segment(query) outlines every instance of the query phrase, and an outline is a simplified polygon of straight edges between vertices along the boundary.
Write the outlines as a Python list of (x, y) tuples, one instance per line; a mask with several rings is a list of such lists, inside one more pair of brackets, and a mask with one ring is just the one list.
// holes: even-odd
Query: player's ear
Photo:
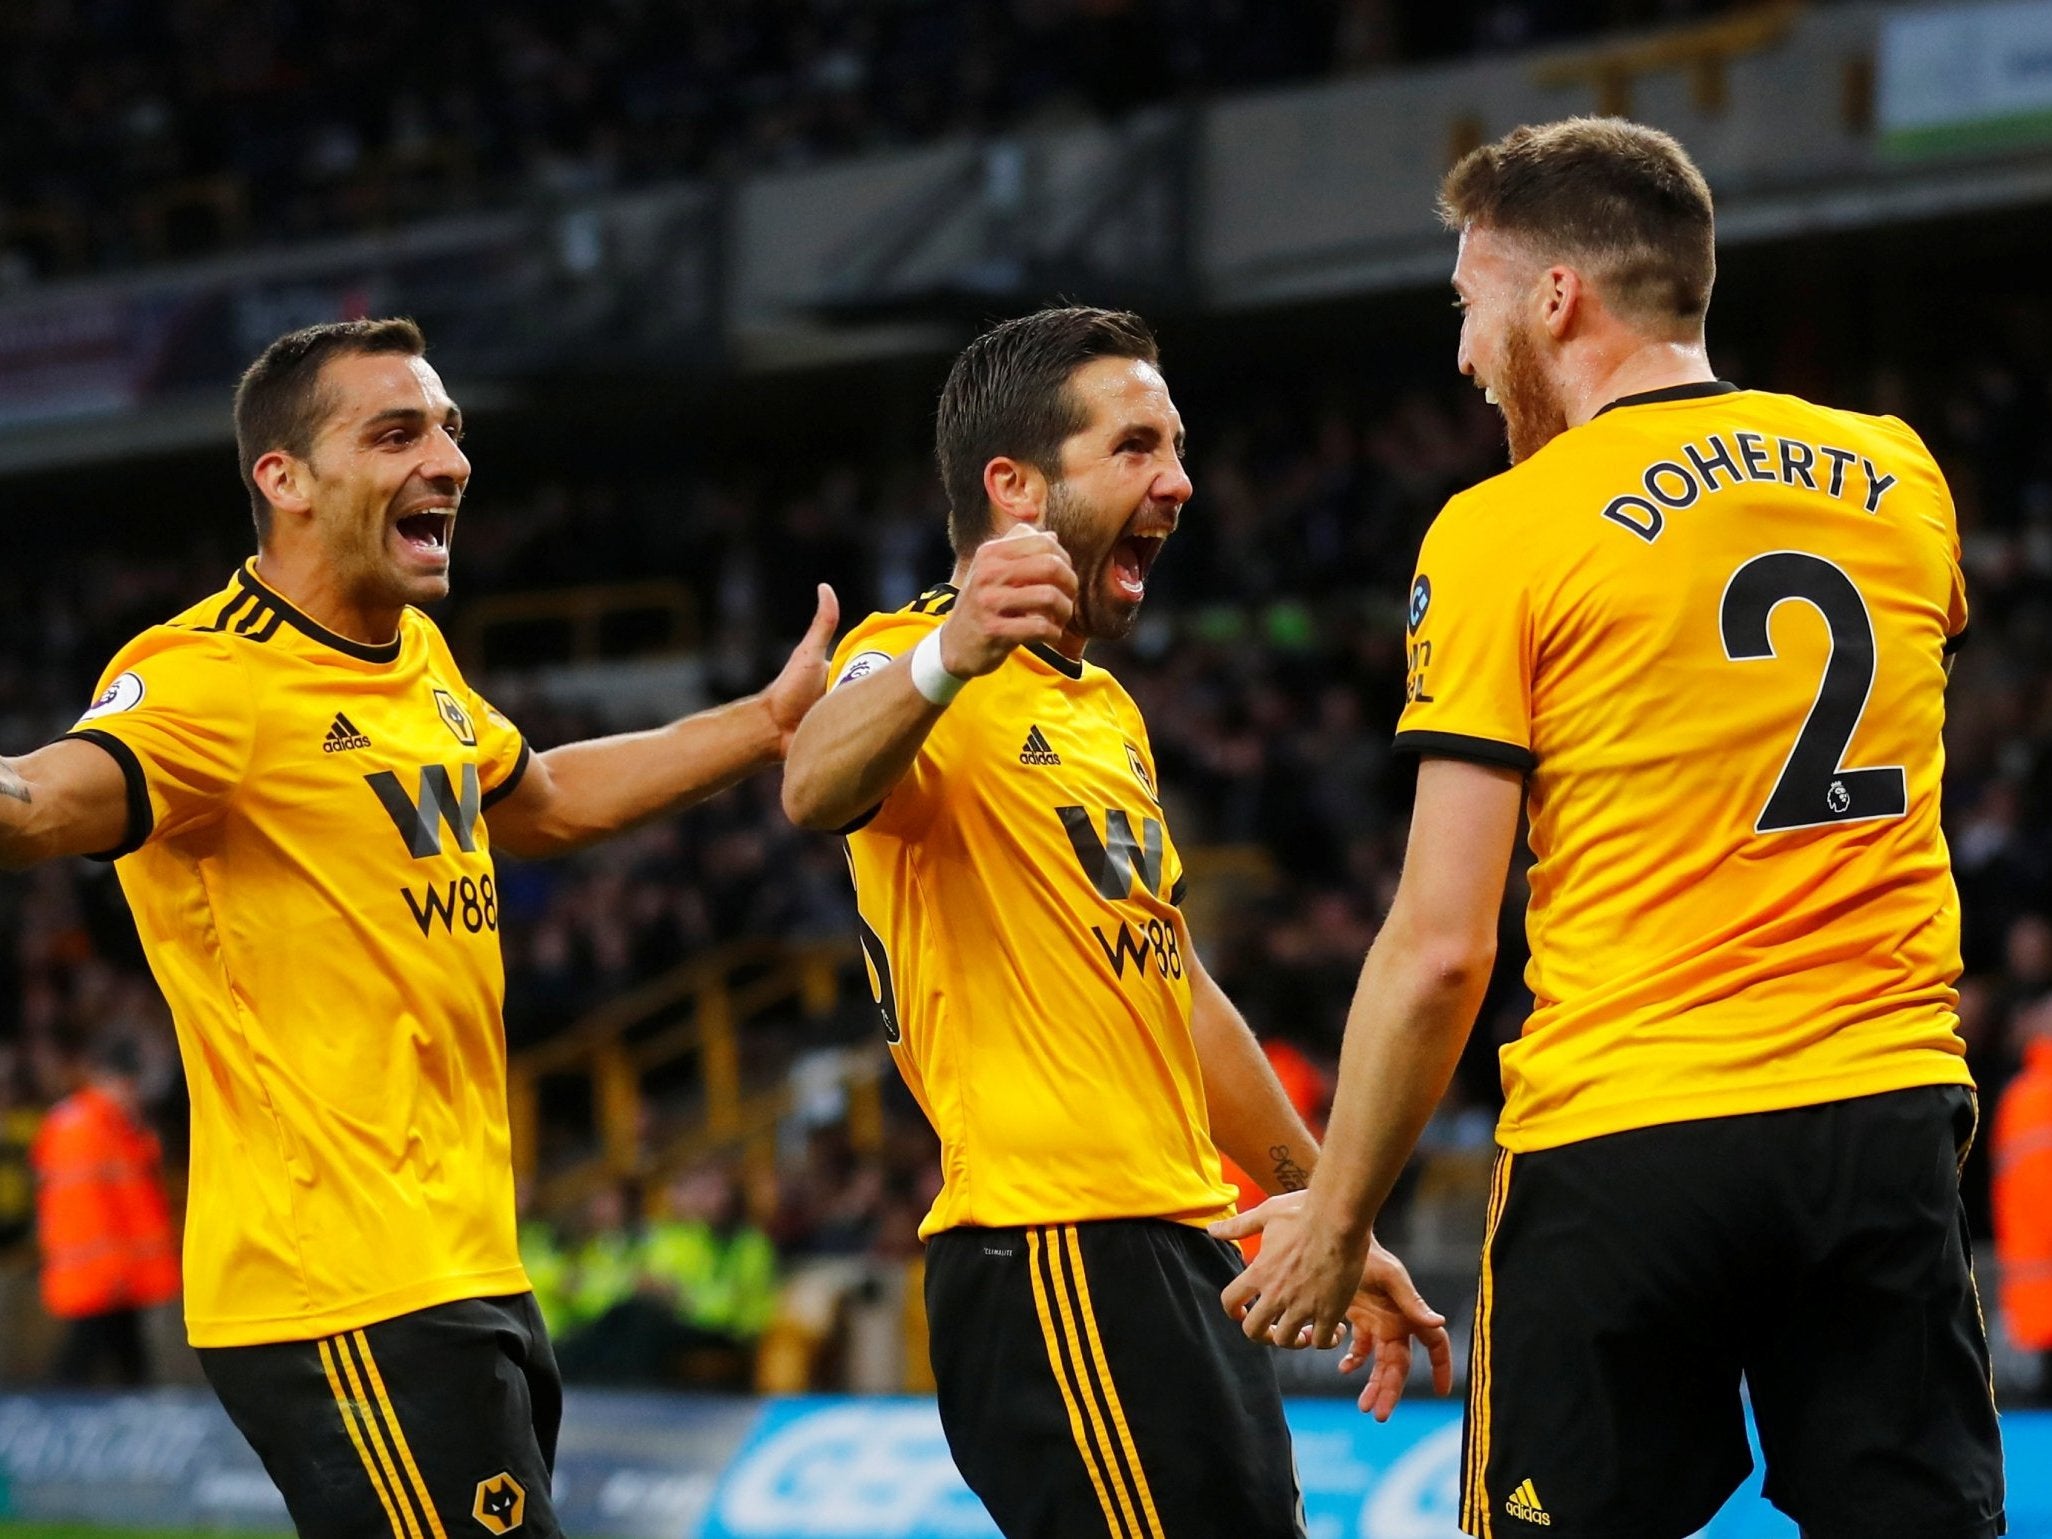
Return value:
[(983, 483), (991, 512), (991, 537), (1002, 538), (1017, 524), (1039, 524), (1045, 508), (1048, 488), (1045, 473), (1029, 462), (999, 455), (986, 464)]
[(282, 449), (274, 449), (259, 457), (250, 470), (258, 489), (276, 510), (289, 514), (304, 514), (312, 508), (311, 471), (306, 462)]
[(1581, 317), (1588, 295), (1581, 276), (1574, 268), (1557, 265), (1546, 270), (1542, 277), (1540, 291), (1542, 322), (1555, 342), (1564, 340)]

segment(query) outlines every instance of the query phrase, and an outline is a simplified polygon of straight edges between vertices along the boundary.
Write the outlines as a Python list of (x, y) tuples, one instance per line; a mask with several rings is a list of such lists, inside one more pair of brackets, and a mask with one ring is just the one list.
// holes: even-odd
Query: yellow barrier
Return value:
[[(693, 959), (595, 1010), (555, 1038), (515, 1056), (509, 1065), (509, 1109), (515, 1170), (547, 1210), (571, 1205), (600, 1183), (631, 1178), (652, 1182), (709, 1155), (740, 1151), (753, 1167), (773, 1155), (775, 1124), (789, 1109), (789, 1091), (783, 1080), (752, 1090), (743, 1084), (740, 1032), (753, 1020), (789, 1004), (815, 1020), (831, 1012), (839, 996), (843, 973), (855, 974), (860, 956), (853, 944), (794, 946), (750, 940)], [(581, 1076), (590, 1084), (599, 1140), (595, 1153), (541, 1179), (537, 1166), (541, 1087), (544, 1079)], [(646, 1076), (694, 1058), (703, 1090), (703, 1117), (685, 1132), (657, 1143), (646, 1136)], [(877, 1095), (886, 1055), (881, 1046), (851, 1055), (847, 1068), (851, 1137), (864, 1149), (882, 1143), (882, 1117)]]
[(1783, 38), (1805, 8), (1800, 0), (1774, 0), (1718, 20), (1582, 50), (1551, 59), (1535, 67), (1534, 77), (1541, 86), (1556, 88), (1587, 82), (1595, 87), (1599, 115), (1631, 116), (1634, 86), (1638, 77), (1675, 68), (1687, 71), (1694, 105), (1704, 113), (1722, 112), (1727, 100), (1727, 68), (1736, 58), (1768, 48)]

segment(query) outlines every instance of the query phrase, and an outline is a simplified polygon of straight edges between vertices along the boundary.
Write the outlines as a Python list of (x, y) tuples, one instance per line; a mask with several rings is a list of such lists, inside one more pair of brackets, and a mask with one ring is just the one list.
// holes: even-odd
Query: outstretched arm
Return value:
[(761, 692), (651, 730), (567, 744), (535, 756), (514, 790), (486, 815), (494, 843), (518, 856), (544, 856), (566, 852), (708, 797), (784, 757), (800, 721), (819, 699), (824, 687), (828, 646), (839, 615), (832, 590), (822, 584), (816, 618), (776, 679)]
[(128, 827), (128, 789), (125, 775), (112, 754), (86, 739), (63, 739), (19, 758), (0, 760), (0, 867), (17, 870), (52, 857), (105, 853), (121, 845)]
[[(1359, 1281), (1376, 1217), (1433, 1109), (1444, 1093), (1493, 968), (1497, 918), (1522, 801), (1522, 779), (1514, 772), (1457, 760), (1428, 758), (1421, 765), (1405, 868), (1393, 908), (1367, 959), (1349, 1015), (1337, 1093), (1321, 1162), (1304, 1200), (1287, 1208), (1269, 1202), (1237, 1222), (1233, 1233), (1265, 1232), (1261, 1255), (1224, 1293), (1224, 1303), (1251, 1337), (1289, 1344), (1306, 1334), (1319, 1346), (1332, 1345)], [(1270, 1208), (1289, 1222), (1263, 1224)]]

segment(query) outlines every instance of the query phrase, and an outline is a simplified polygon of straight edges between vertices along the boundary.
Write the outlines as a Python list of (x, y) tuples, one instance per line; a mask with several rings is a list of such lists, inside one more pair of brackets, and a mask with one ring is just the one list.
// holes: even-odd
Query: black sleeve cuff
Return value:
[(1189, 880), (1187, 874), (1180, 877), (1170, 892), (1168, 900), (1172, 907), (1181, 908), (1188, 892)]
[(1455, 758), (1530, 773), (1536, 765), (1536, 758), (1528, 748), (1509, 742), (1464, 734), (1430, 731), (1407, 731), (1396, 734), (1394, 745), (1396, 751), (1426, 757)]
[(110, 755), (120, 767), (125, 783), (127, 810), (126, 832), (121, 843), (111, 849), (88, 856), (93, 860), (111, 861), (136, 851), (147, 841), (155, 825), (145, 773), (137, 756), (125, 742), (108, 732), (87, 728), (64, 734), (59, 740), (79, 740), (92, 743)]
[(832, 835), (845, 837), (863, 829), (879, 815), (883, 804), (880, 800), (877, 804), (848, 824), (830, 831)]
[(1963, 627), (1959, 632), (1947, 637), (1944, 642), (1941, 653), (1946, 656), (1951, 656), (1957, 653), (1964, 645), (1969, 633), (1969, 627)]
[(528, 768), (532, 755), (529, 743), (523, 737), (519, 754), (512, 770), (502, 782), (483, 795), (480, 800), (480, 811), (487, 811), (511, 794), (518, 787)]

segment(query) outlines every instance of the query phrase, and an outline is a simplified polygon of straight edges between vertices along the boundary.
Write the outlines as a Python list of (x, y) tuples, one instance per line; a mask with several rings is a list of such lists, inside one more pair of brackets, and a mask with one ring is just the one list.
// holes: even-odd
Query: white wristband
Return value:
[(935, 706), (947, 706), (969, 681), (949, 672), (942, 663), (940, 632), (937, 628), (918, 643), (911, 655), (910, 670), (912, 682), (920, 694)]

